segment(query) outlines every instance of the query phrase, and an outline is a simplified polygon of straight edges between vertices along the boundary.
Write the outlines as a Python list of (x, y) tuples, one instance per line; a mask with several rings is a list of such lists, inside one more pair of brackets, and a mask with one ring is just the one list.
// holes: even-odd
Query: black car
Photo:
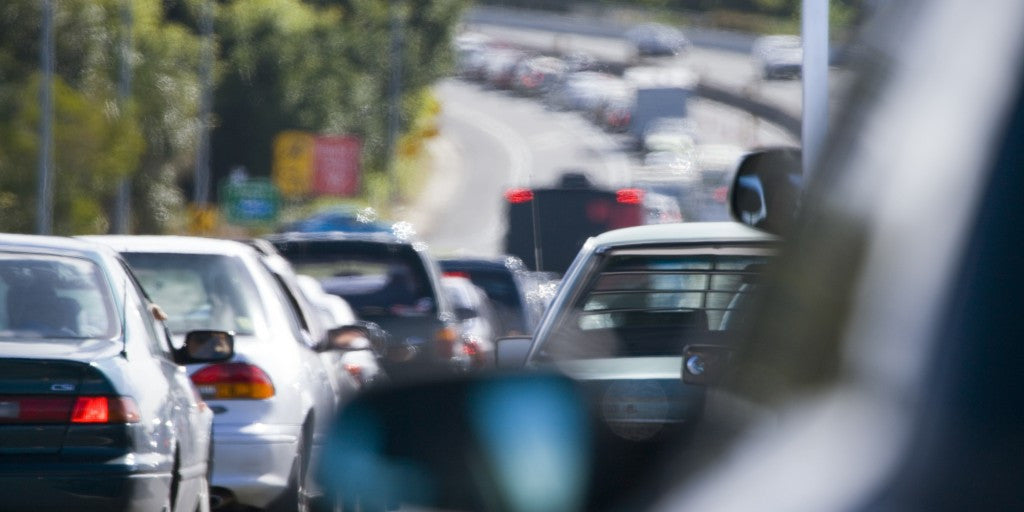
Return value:
[(390, 375), (399, 379), (404, 374), (468, 367), (469, 357), (455, 330), (455, 316), (439, 285), (440, 273), (436, 264), (419, 243), (387, 233), (329, 233), (285, 233), (267, 238), (294, 267), (297, 273), (309, 275), (318, 279), (326, 292), (342, 297), (351, 305), (359, 318), (376, 323), (390, 334), (386, 349), (385, 365)]

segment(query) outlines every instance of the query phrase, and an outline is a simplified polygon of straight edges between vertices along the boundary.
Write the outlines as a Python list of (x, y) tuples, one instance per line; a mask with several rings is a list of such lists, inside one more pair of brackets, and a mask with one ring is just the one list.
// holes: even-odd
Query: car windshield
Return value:
[(685, 345), (699, 342), (726, 341), (727, 331), (740, 325), (737, 308), (747, 299), (768, 257), (755, 251), (744, 254), (641, 254), (622, 252), (610, 255), (601, 262), (599, 270), (588, 280), (574, 302), (571, 310), (538, 349), (543, 359), (551, 360), (649, 356), (680, 356)]
[(0, 339), (53, 338), (97, 338), (110, 339), (116, 337), (120, 331), (120, 322), (111, 298), (111, 288), (103, 273), (95, 263), (84, 259), (65, 257), (5, 253), (0, 255)]
[(167, 327), (175, 334), (184, 334), (190, 331), (207, 329), (231, 331), (237, 334), (250, 335), (256, 334), (262, 309), (255, 285), (242, 260), (236, 257), (218, 255), (128, 252), (123, 253), (149, 297), (168, 314)]

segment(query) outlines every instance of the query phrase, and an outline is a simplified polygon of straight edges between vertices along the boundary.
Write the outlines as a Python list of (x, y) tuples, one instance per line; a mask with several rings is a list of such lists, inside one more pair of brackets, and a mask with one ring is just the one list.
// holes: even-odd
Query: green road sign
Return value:
[(277, 188), (269, 179), (249, 179), (244, 181), (227, 183), (222, 188), (221, 196), (225, 209), (227, 222), (242, 225), (275, 223), (279, 214), (281, 199)]

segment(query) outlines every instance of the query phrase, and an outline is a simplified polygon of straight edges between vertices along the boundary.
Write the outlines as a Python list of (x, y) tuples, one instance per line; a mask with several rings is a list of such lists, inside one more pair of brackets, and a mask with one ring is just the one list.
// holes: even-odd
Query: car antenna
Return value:
[(127, 359), (127, 315), (128, 307), (127, 302), (128, 288), (129, 284), (126, 278), (124, 279), (122, 293), (122, 312), (121, 325), (122, 347), (120, 354), (124, 359)]

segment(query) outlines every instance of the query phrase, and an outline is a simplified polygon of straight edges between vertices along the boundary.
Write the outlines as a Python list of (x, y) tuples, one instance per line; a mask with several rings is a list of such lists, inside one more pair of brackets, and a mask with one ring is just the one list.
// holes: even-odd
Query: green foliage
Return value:
[[(161, 232), (170, 229), (183, 211), (184, 195), (179, 185), (189, 182), (194, 166), (200, 86), (198, 73), (201, 43), (198, 26), (205, 0), (55, 0), (56, 60), (54, 158), (55, 232), (68, 234), (107, 231), (119, 180), (130, 176), (133, 187), (133, 232)], [(223, 177), (236, 165), (244, 165), (256, 176), (270, 175), (271, 140), (279, 131), (295, 129), (328, 134), (352, 133), (364, 138), (364, 167), (378, 176), (387, 163), (386, 138), (389, 89), (391, 12), (387, 0), (214, 0), (216, 48), (212, 169), (216, 178)], [(39, 139), (39, 61), (42, 19), (39, 0), (0, 0), (0, 231), (33, 231)], [(404, 146), (419, 146), (425, 117), (430, 115), (428, 88), (452, 67), (450, 40), (467, 0), (406, 0), (396, 5), (403, 25), (401, 122)], [(131, 5), (131, 95), (126, 101), (117, 96), (121, 62), (122, 6)]]
[[(363, 139), (364, 167), (370, 175), (383, 171), (387, 162), (388, 107), (391, 75), (391, 11), (386, 0), (235, 0), (224, 3), (218, 15), (217, 33), (220, 39), (223, 73), (218, 84), (215, 105), (217, 124), (213, 138), (215, 175), (222, 178), (236, 165), (245, 165), (254, 176), (270, 175), (271, 143), (277, 132), (292, 129), (328, 134), (356, 134)], [(409, 0), (395, 4), (402, 23), (401, 124), (403, 134), (412, 130), (420, 113), (425, 90), (450, 70), (454, 59), (449, 44), (467, 0)]]
[[(133, 52), (134, 93), (126, 103), (118, 102), (117, 89), (122, 24), (120, 0), (63, 0), (55, 3), (54, 153), (54, 233), (67, 234), (105, 232), (109, 227), (109, 214), (120, 178), (133, 176), (136, 194), (135, 209), (137, 226), (148, 231), (160, 231), (181, 198), (166, 191), (177, 175), (191, 166), (185, 162), (194, 145), (196, 38), (183, 28), (164, 22), (161, 0), (131, 0)], [(42, 20), (38, 0), (5, 0), (0, 8), (0, 230), (25, 232), (34, 230), (40, 119), (39, 94), (40, 90), (39, 59)]]

